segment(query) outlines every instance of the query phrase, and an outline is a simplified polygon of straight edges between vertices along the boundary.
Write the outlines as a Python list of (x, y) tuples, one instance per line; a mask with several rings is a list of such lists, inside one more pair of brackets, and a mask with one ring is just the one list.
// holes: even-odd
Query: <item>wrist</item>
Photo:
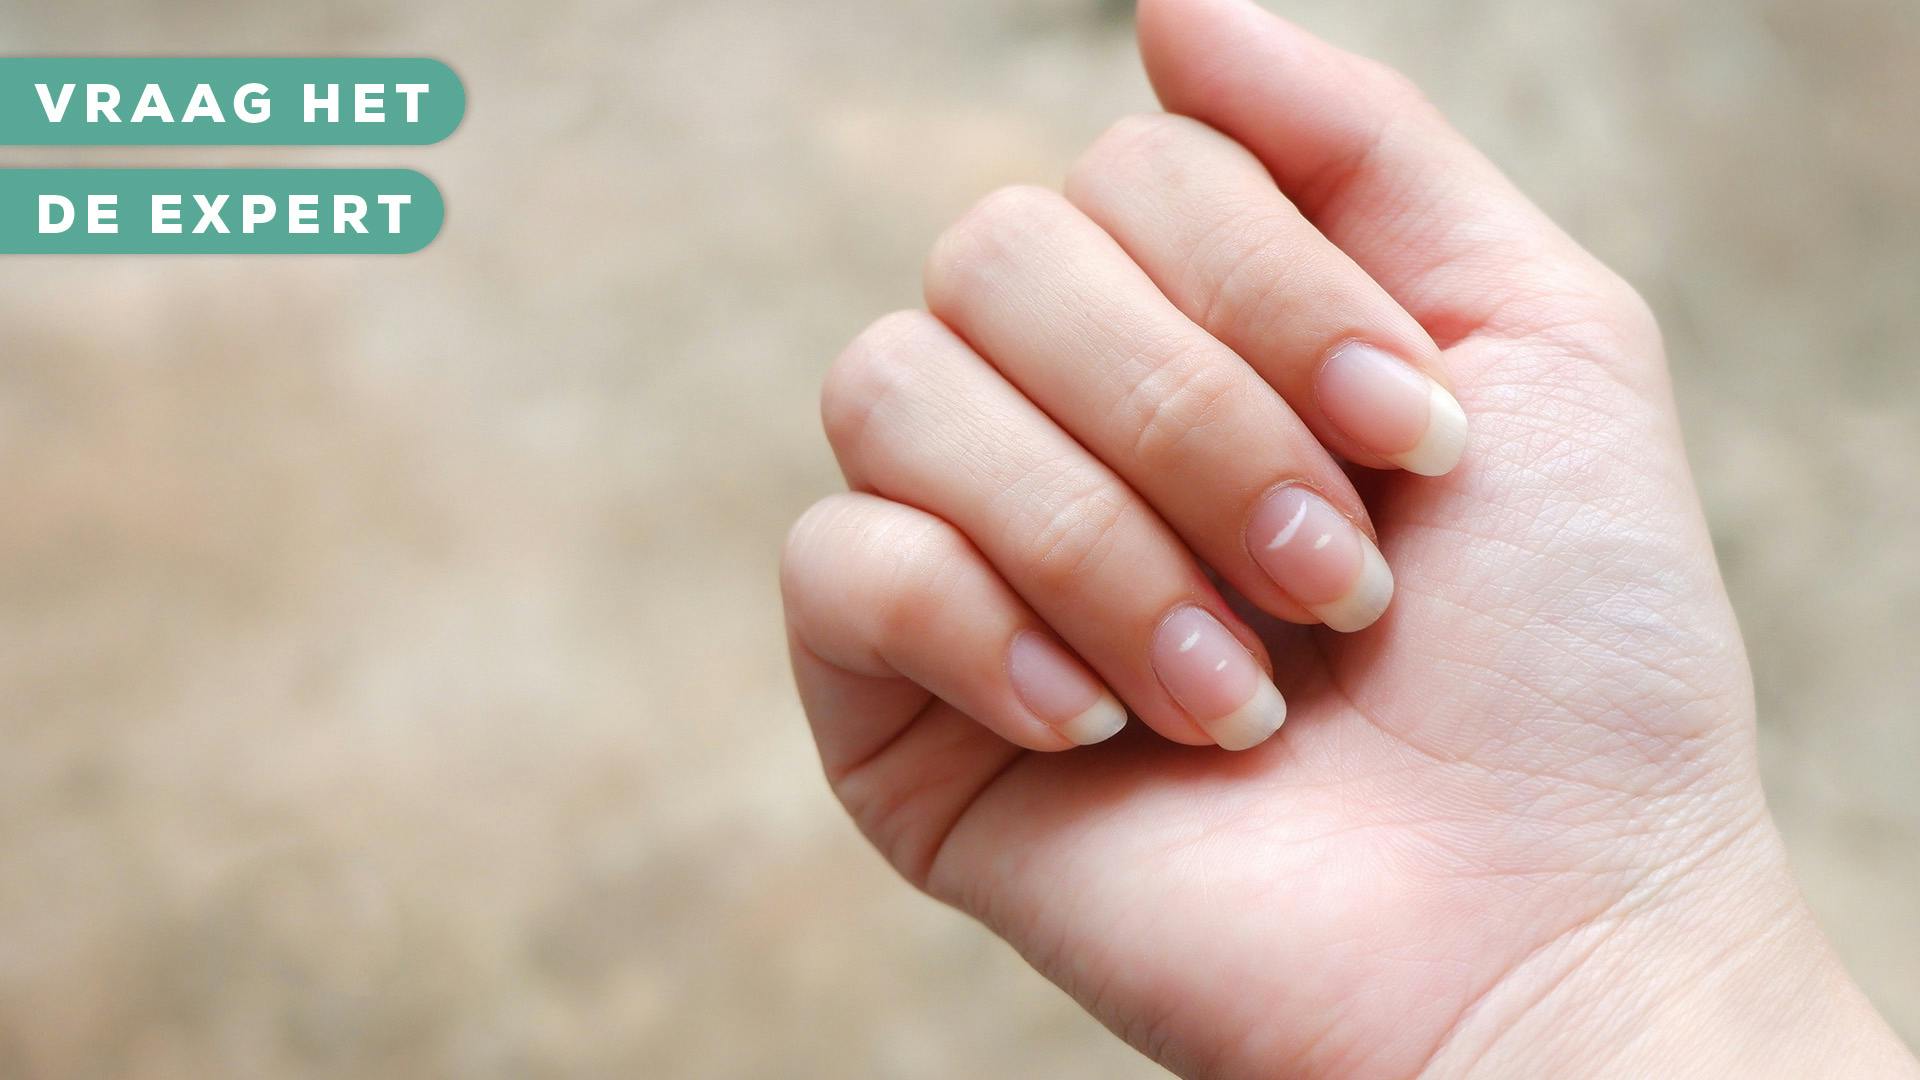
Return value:
[(1843, 969), (1788, 873), (1783, 848), (1770, 820), (1761, 812), (1749, 826), (1724, 837), (1682, 875), (1654, 884), (1609, 913), (1537, 951), (1499, 983), (1460, 1023), (1430, 1063), (1426, 1075), (1795, 1076), (1835, 1075), (1920, 1077), (1920, 1066)]

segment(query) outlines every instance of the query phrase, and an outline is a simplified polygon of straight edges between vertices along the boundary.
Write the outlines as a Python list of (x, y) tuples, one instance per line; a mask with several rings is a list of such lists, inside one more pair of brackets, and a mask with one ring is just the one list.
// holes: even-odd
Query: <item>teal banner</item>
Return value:
[(434, 183), (416, 171), (393, 169), (0, 169), (0, 254), (402, 254), (421, 250), (436, 237), (445, 218), (444, 201)]
[(180, 58), (0, 57), (0, 146), (421, 145), (441, 141), (454, 131), (465, 113), (466, 93), (457, 75), (442, 62), (423, 58)]

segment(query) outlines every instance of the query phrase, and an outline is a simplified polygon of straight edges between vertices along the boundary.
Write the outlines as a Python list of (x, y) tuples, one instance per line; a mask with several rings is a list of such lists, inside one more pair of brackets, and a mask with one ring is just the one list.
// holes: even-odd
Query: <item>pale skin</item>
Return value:
[(1757, 778), (1750, 676), (1684, 456), (1657, 327), (1634, 291), (1551, 224), (1399, 77), (1239, 0), (1142, 0), (1141, 52), (1167, 113), (1124, 120), (1086, 152), (1060, 193), (1019, 188), (989, 196), (936, 242), (926, 268), (927, 311), (889, 315), (857, 339), (827, 377), (823, 419), (852, 492), (823, 499), (793, 528), (782, 572), (795, 670), (829, 780), (857, 824), (909, 881), (983, 921), (1122, 1038), (1184, 1076), (1920, 1076), (1920, 1068), (1839, 966), (1793, 884)]

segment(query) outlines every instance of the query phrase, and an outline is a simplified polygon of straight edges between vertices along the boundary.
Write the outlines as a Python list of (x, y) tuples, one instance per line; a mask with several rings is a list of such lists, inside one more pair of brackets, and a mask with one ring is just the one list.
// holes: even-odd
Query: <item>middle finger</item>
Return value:
[(1060, 195), (1037, 188), (1010, 188), (989, 197), (940, 238), (926, 268), (928, 306), (1048, 414), (1145, 497), (1202, 558), (1253, 603), (1277, 617), (1351, 632), (1369, 625), (1383, 612), (1392, 594), (1392, 577), (1372, 540), (1365, 509), (1338, 464), (1260, 374), (1181, 313), (1108, 235)]

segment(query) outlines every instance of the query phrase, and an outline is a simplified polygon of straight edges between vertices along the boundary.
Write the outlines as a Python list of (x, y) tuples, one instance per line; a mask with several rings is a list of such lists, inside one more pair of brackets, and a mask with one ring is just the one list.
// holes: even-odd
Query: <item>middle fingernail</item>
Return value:
[(1297, 484), (1276, 489), (1257, 506), (1248, 525), (1247, 547), (1254, 560), (1281, 589), (1330, 628), (1344, 633), (1359, 630), (1375, 622), (1388, 606), (1394, 587), (1391, 573), (1374, 543), (1350, 520), (1319, 495)]

